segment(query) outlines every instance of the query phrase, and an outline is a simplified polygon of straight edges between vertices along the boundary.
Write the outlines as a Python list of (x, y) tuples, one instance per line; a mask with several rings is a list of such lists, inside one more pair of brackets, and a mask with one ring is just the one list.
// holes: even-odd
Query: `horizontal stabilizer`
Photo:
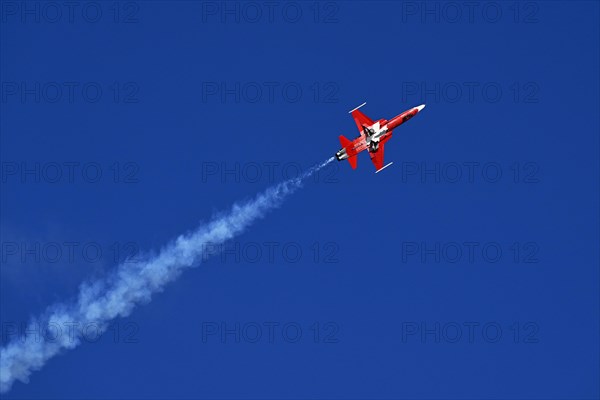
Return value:
[(348, 160), (353, 170), (357, 168), (357, 161), (358, 157), (355, 155), (350, 157), (349, 156)]

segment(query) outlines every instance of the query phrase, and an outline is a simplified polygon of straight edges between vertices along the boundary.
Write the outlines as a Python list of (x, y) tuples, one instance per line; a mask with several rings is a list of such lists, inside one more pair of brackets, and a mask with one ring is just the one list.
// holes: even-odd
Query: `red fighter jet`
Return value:
[(425, 104), (412, 108), (398, 115), (390, 120), (381, 119), (375, 122), (358, 110), (367, 103), (364, 103), (349, 112), (352, 116), (361, 135), (352, 141), (340, 134), (339, 138), (342, 148), (335, 155), (338, 161), (347, 159), (354, 170), (357, 166), (357, 154), (368, 149), (371, 160), (375, 166), (377, 173), (391, 165), (392, 162), (384, 166), (384, 147), (386, 142), (391, 138), (393, 130), (419, 113), (425, 106)]

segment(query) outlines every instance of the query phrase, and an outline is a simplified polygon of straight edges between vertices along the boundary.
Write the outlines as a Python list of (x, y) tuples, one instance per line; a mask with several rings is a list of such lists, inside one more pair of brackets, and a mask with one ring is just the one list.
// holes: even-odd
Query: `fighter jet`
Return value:
[(412, 108), (398, 115), (390, 120), (381, 119), (375, 122), (359, 110), (366, 102), (349, 112), (352, 116), (361, 135), (352, 141), (340, 134), (339, 138), (342, 148), (335, 155), (338, 161), (347, 159), (354, 170), (357, 166), (357, 154), (365, 150), (368, 150), (371, 160), (375, 166), (376, 174), (394, 163), (392, 162), (384, 166), (384, 147), (386, 142), (391, 138), (393, 130), (419, 113), (425, 106), (425, 104)]

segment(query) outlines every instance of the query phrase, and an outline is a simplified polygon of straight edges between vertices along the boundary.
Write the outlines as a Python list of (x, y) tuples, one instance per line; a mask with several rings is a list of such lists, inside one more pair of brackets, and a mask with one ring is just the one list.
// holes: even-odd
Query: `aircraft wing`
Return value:
[(374, 165), (377, 171), (375, 172), (379, 172), (384, 166), (384, 151), (385, 143), (380, 143), (379, 148), (376, 152), (369, 152), (369, 154)]
[(374, 121), (360, 111), (358, 109), (367, 103), (363, 103), (363, 104), (359, 106), (350, 112), (354, 120), (361, 135), (364, 135), (364, 130), (363, 126), (365, 126), (365, 125), (369, 127), (373, 125)]

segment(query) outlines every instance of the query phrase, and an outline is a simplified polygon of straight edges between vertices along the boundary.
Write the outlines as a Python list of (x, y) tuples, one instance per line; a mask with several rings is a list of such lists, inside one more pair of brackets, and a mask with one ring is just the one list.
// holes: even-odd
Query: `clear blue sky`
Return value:
[[(99, 2), (71, 9), (61, 4), (1, 1), (1, 142), (2, 179), (0, 232), (2, 236), (1, 301), (2, 344), (15, 337), (10, 330), (53, 303), (74, 297), (81, 282), (106, 273), (130, 249), (156, 250), (217, 212), (331, 156), (339, 148), (338, 135), (358, 135), (348, 111), (367, 100), (362, 110), (373, 119), (390, 117), (425, 102), (424, 111), (395, 131), (386, 148), (386, 160), (395, 164), (376, 176), (366, 154), (360, 154), (356, 172), (346, 163), (337, 163), (236, 240), (223, 259), (218, 256), (189, 271), (94, 342), (55, 357), (26, 384), (16, 383), (8, 398), (599, 398), (599, 351), (599, 4), (595, 1), (462, 4), (409, 2), (333, 2), (267, 3), (205, 2)], [(303, 329), (298, 341), (291, 340), (297, 326)], [(263, 335), (253, 342), (258, 325)]]

